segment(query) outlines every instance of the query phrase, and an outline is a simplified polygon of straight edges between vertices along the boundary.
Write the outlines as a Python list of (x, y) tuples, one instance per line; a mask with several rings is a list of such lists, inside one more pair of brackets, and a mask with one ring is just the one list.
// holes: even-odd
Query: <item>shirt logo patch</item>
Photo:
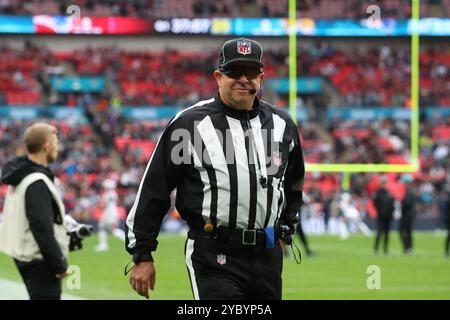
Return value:
[(237, 41), (237, 52), (244, 55), (251, 54), (251, 42), (244, 40), (240, 40), (242, 41)]
[(226, 263), (226, 255), (220, 254), (218, 254), (217, 257), (217, 262), (221, 265), (227, 264)]
[(281, 155), (279, 151), (274, 151), (273, 154), (273, 161), (276, 166), (280, 167), (282, 164), (282, 160)]

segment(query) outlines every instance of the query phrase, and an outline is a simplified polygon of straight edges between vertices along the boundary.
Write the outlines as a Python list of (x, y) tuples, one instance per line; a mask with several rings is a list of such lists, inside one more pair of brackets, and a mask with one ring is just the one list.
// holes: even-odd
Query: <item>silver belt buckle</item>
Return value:
[[(242, 233), (242, 244), (245, 245), (256, 245), (256, 234), (257, 230), (243, 230)], [(247, 241), (247, 237), (249, 237), (251, 241)]]

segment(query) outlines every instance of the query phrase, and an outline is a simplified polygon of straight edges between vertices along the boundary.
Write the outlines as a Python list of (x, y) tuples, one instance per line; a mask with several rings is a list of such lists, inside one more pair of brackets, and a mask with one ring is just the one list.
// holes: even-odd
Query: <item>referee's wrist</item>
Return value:
[(136, 264), (140, 263), (141, 262), (154, 262), (154, 260), (152, 255), (149, 251), (149, 253), (134, 253), (133, 256), (132, 261)]

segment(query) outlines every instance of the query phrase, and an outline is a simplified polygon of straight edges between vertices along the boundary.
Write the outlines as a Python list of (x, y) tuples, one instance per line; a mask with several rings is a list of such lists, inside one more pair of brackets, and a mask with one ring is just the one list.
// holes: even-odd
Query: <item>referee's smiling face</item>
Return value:
[[(222, 70), (217, 70), (214, 72), (214, 76), (218, 84), (220, 97), (226, 104), (237, 109), (246, 110), (244, 109), (250, 110), (252, 107), (254, 99), (261, 86), (261, 82), (264, 78), (264, 74), (256, 64), (252, 63), (241, 63), (228, 66)], [(254, 93), (250, 92), (251, 89), (255, 89)]]

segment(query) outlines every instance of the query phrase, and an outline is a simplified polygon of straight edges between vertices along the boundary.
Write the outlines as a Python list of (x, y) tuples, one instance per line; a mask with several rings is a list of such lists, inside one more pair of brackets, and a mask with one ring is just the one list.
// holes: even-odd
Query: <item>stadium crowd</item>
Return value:
[[(120, 16), (150, 18), (168, 18), (179, 17), (183, 18), (206, 17), (286, 17), (288, 12), (288, 0), (271, 1), (267, 0), (218, 0), (214, 1), (204, 0), (167, 0), (163, 1), (151, 0), (114, 1), (110, 0), (74, 0), (68, 1), (44, 0), (1, 0), (0, 5), (0, 14), (29, 15), (66, 15), (67, 6), (74, 4), (82, 7), (82, 16)], [(411, 18), (411, 0), (377, 0), (373, 1), (361, 0), (347, 0), (343, 3), (332, 0), (297, 0), (297, 15), (302, 18), (327, 19), (363, 19), (367, 17), (366, 10), (370, 5), (377, 5), (382, 9), (382, 18), (403, 19)], [(421, 0), (420, 16), (448, 16), (450, 11), (450, 0)]]
[[(61, 133), (61, 161), (55, 164), (54, 170), (65, 186), (64, 197), (68, 210), (78, 218), (87, 221), (96, 221), (101, 215), (98, 204), (102, 190), (101, 181), (107, 178), (111, 178), (118, 182), (119, 205), (125, 211), (130, 209), (141, 177), (148, 159), (165, 124), (164, 121), (144, 121), (140, 122), (119, 117), (114, 126), (104, 125), (102, 134), (107, 135), (113, 139), (113, 143), (110, 147), (120, 155), (120, 161), (111, 156), (110, 150), (101, 141), (100, 135), (94, 132), (91, 125), (57, 120), (53, 120)], [(430, 119), (422, 123), (420, 131), (421, 171), (414, 175), (420, 197), (423, 215), (439, 217), (438, 201), (450, 179), (450, 163), (449, 156), (450, 134), (442, 135), (443, 128), (449, 132), (450, 123), (449, 119), (441, 119), (438, 123)], [(306, 126), (300, 125), (306, 162), (316, 163), (318, 155), (333, 162), (342, 161), (357, 163), (371, 163), (366, 153), (373, 148), (377, 149), (380, 163), (389, 163), (390, 156), (389, 149), (380, 148), (380, 142), (371, 147), (370, 142), (358, 141), (356, 135), (349, 135), (341, 138), (358, 147), (352, 148), (349, 144), (338, 151), (338, 139), (324, 151), (317, 147), (309, 149), (311, 134)], [(335, 197), (341, 192), (340, 174), (308, 173), (305, 183), (305, 190), (313, 200), (315, 210), (319, 210), (319, 215), (325, 215), (323, 210), (328, 210), (326, 204), (339, 199)], [(0, 168), (12, 155), (23, 153), (23, 148), (15, 137), (19, 136), (28, 122), (6, 119), (1, 122), (1, 135), (2, 147), (0, 153)], [(351, 192), (363, 212), (371, 213), (370, 198), (378, 183), (379, 174), (359, 174), (352, 177)], [(371, 135), (396, 137), (395, 141), (407, 141), (409, 128), (403, 121), (385, 121), (371, 123)], [(404, 193), (400, 180), (402, 174), (388, 174), (390, 188), (399, 201)], [(343, 122), (336, 130), (353, 130), (357, 132), (364, 123), (355, 123)], [(405, 143), (400, 149), (406, 153), (409, 146)], [(3, 185), (0, 192), (3, 195), (6, 190)], [(98, 118), (97, 124), (106, 118)]]
[[(172, 105), (185, 106), (209, 97), (215, 93), (215, 82), (211, 75), (217, 58), (216, 54), (207, 50), (195, 53), (183, 53), (173, 49), (167, 49), (162, 52), (141, 52), (125, 51), (114, 48), (103, 48), (79, 50), (70, 54), (62, 53), (53, 53), (44, 48), (29, 44), (22, 50), (0, 46), (0, 52), (3, 58), (0, 64), (1, 77), (0, 86), (0, 104), (19, 105), (47, 104), (71, 106), (89, 104), (93, 98), (88, 95), (75, 92), (68, 94), (58, 94), (51, 86), (51, 77), (71, 72), (81, 76), (104, 76), (109, 86), (115, 89), (113, 98), (122, 105)], [(395, 46), (371, 47), (363, 47), (357, 51), (336, 49), (329, 43), (325, 42), (308, 50), (300, 49), (298, 56), (298, 75), (302, 77), (321, 77), (331, 84), (339, 93), (339, 105), (350, 106), (383, 106), (410, 107), (410, 85), (411, 71), (410, 50)], [(420, 103), (421, 107), (450, 105), (450, 52), (448, 47), (441, 48), (429, 47), (422, 49), (420, 56)], [(288, 77), (288, 55), (285, 47), (278, 50), (267, 50), (266, 55), (267, 67), (265, 71), (267, 79)], [(279, 101), (286, 106), (287, 101)]]

